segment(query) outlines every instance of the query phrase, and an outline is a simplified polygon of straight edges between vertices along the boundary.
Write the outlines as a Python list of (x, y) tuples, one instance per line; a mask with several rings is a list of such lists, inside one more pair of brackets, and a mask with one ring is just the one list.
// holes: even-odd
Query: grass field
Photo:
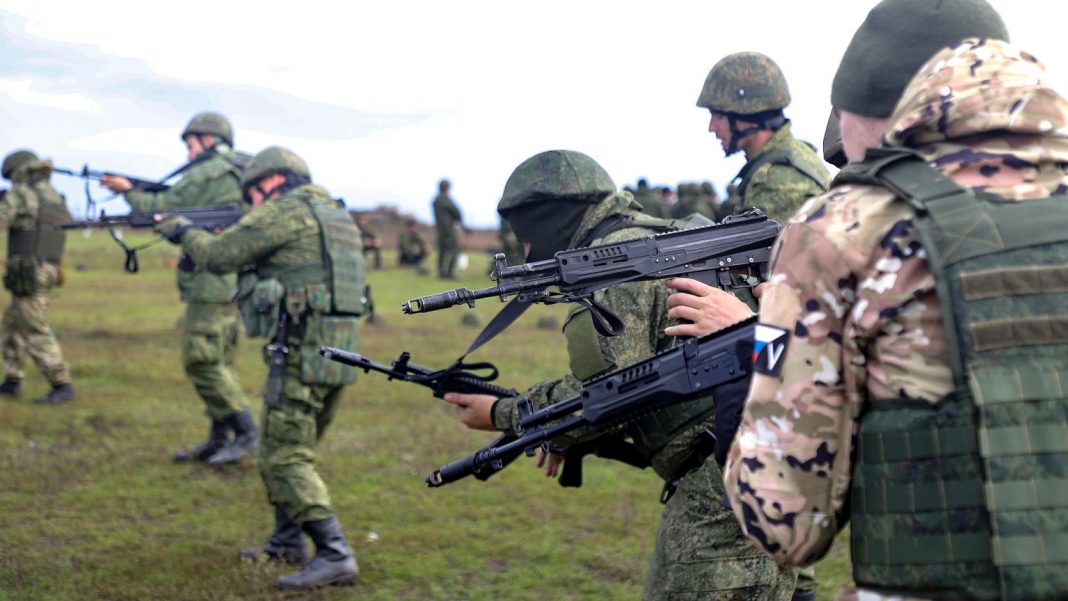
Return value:
[[(347, 390), (344, 405), (320, 448), (319, 464), (363, 573), (357, 586), (284, 594), (273, 587), (281, 568), (240, 563), (237, 548), (262, 542), (272, 528), (271, 514), (254, 461), (223, 469), (171, 463), (173, 451), (203, 439), (207, 426), (200, 402), (181, 371), (176, 324), (182, 311), (173, 282), (174, 249), (165, 243), (142, 252), (140, 275), (123, 274), (121, 252), (99, 231), (91, 238), (70, 236), (66, 285), (54, 295), (51, 318), (73, 372), (77, 401), (56, 407), (37, 406), (29, 401), (47, 390), (46, 384), (31, 364), (19, 399), (0, 399), (0, 600), (172, 600), (375, 599), (493, 600), (638, 599), (661, 508), (658, 499), (661, 483), (655, 474), (596, 459), (587, 462), (583, 489), (563, 490), (523, 459), (485, 484), (472, 479), (429, 490), (422, 481), (427, 472), (486, 443), (493, 435), (468, 431), (424, 389), (369, 374)], [(404, 299), (445, 289), (443, 282), (404, 270), (389, 269), (369, 274), (382, 322), (363, 327), (359, 351), (385, 364), (407, 349), (416, 363), (443, 368), (465, 350), (478, 329), (459, 325), (463, 311), (474, 311), (485, 321), (501, 307), (496, 300), (483, 301), (478, 307), (405, 317), (398, 308)], [(536, 307), (474, 357), (495, 361), (502, 373), (501, 384), (519, 388), (560, 374), (567, 362), (561, 333), (535, 328), (539, 315), (563, 316), (564, 307)], [(259, 341), (242, 340), (237, 372), (258, 416), (264, 373)], [(848, 547), (843, 540), (817, 568), (823, 600), (848, 579)], [(476, 256), (457, 285), (485, 287), (488, 257)]]

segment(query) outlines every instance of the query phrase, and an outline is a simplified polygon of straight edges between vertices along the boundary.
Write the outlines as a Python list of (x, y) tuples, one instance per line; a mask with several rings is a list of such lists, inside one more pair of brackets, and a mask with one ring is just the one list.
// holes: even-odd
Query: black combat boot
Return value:
[(231, 429), (227, 422), (219, 420), (212, 420), (208, 440), (191, 450), (184, 450), (177, 452), (174, 456), (174, 462), (206, 461), (227, 444)]
[(45, 395), (34, 400), (35, 403), (40, 404), (52, 405), (74, 400), (74, 389), (70, 383), (55, 384), (50, 391)]
[(235, 434), (234, 440), (217, 451), (207, 460), (210, 465), (221, 465), (236, 462), (257, 448), (259, 439), (259, 432), (249, 411), (245, 410), (226, 417), (226, 422), (233, 430)]
[(280, 505), (275, 505), (275, 531), (264, 545), (255, 547), (241, 549), (238, 556), (242, 559), (257, 561), (276, 561), (290, 564), (303, 565), (306, 560), (306, 552), (303, 531), (301, 525), (291, 520)]
[(795, 590), (791, 599), (791, 601), (816, 601), (817, 597), (815, 590)]
[(0, 395), (15, 396), (19, 396), (21, 389), (21, 385), (20, 380), (5, 378), (1, 384), (0, 382)]
[(302, 523), (304, 532), (308, 534), (316, 548), (315, 555), (302, 571), (280, 577), (278, 581), (279, 587), (286, 589), (305, 589), (329, 585), (352, 584), (356, 581), (359, 573), (356, 560), (342, 533), (340, 525), (336, 517), (332, 517), (322, 520)]

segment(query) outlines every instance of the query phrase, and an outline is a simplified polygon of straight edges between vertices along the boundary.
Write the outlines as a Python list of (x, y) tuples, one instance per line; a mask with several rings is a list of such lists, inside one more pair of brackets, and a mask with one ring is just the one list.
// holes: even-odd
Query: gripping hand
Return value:
[(177, 215), (165, 218), (154, 227), (154, 231), (162, 236), (172, 243), (177, 244), (181, 243), (181, 236), (193, 226), (193, 222), (184, 216)]

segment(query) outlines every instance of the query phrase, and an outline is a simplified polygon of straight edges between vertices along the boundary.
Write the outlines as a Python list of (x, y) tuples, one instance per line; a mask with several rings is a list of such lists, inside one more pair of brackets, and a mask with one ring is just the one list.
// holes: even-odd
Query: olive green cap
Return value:
[(4, 158), (0, 171), (5, 179), (10, 179), (15, 170), (25, 165), (39, 160), (38, 156), (30, 150), (22, 149), (11, 153)]
[(265, 177), (276, 173), (291, 174), (311, 179), (310, 171), (304, 160), (288, 149), (278, 146), (273, 146), (265, 149), (255, 155), (242, 174), (241, 186), (244, 191)]
[(839, 168), (843, 167), (848, 161), (844, 151), (844, 147), (841, 135), (839, 119), (832, 108), (828, 119), (823, 140), (823, 156), (826, 162)]
[(777, 63), (765, 55), (755, 52), (739, 52), (721, 59), (708, 73), (697, 102), (697, 106), (720, 112), (746, 115), (784, 109), (792, 101), (785, 78)]
[(854, 35), (843, 56), (832, 85), (832, 106), (860, 115), (875, 118), (888, 117), (914, 74), (938, 51), (970, 37), (993, 38), (1008, 41), (1008, 32), (999, 14), (984, 0), (883, 0), (870, 11), (866, 19)]
[(497, 209), (501, 215), (520, 206), (547, 199), (560, 200), (572, 200), (585, 203), (598, 202), (603, 196), (616, 192), (616, 186), (606, 171), (595, 161), (583, 153), (567, 150), (551, 150), (533, 156), (521, 163), (512, 173), (507, 181)]
[(193, 134), (202, 135), (213, 135), (219, 137), (228, 145), (233, 147), (233, 132), (231, 123), (226, 117), (218, 113), (212, 112), (202, 112), (193, 116), (180, 135), (183, 140), (189, 135)]

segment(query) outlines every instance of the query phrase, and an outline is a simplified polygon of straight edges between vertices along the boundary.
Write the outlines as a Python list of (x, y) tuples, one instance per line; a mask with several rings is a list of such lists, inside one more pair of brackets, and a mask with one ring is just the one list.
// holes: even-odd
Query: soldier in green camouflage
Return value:
[(264, 436), (259, 452), (259, 466), (275, 516), (275, 531), (264, 546), (241, 550), (242, 558), (304, 563), (305, 553), (304, 533), (312, 539), (316, 553), (300, 572), (281, 577), (277, 583), (283, 588), (298, 589), (354, 582), (359, 574), (355, 558), (343, 535), (326, 486), (315, 466), (315, 449), (336, 414), (342, 398), (343, 386), (356, 381), (356, 370), (324, 359), (316, 352), (321, 344), (356, 350), (358, 339), (358, 316), (365, 313), (364, 264), (359, 233), (349, 213), (322, 188), (311, 184), (310, 172), (302, 159), (287, 149), (273, 146), (257, 154), (244, 173), (242, 188), (254, 208), (237, 223), (217, 235), (191, 228), (189, 220), (177, 216), (163, 222), (156, 230), (183, 248), (201, 268), (220, 274), (243, 269), (237, 296), (248, 335), (273, 339), (265, 350), (270, 367), (265, 390), (263, 426)]
[[(230, 299), (236, 280), (234, 274), (213, 274), (196, 264), (184, 253), (178, 264), (177, 281), (181, 299), (186, 304), (181, 341), (183, 369), (203, 401), (210, 424), (208, 439), (194, 448), (177, 452), (174, 457), (176, 462), (201, 461), (216, 465), (234, 462), (256, 449), (259, 433), (249, 409), (249, 401), (236, 376), (233, 366), (239, 334), (237, 309)], [(101, 183), (113, 192), (123, 193), (127, 202), (136, 212), (195, 207), (208, 207), (226, 204), (242, 205), (240, 183), (242, 169), (248, 158), (233, 151), (233, 133), (231, 125), (225, 116), (205, 111), (194, 116), (180, 135), (187, 148), (189, 161), (178, 184), (166, 191), (152, 192), (136, 189), (125, 177), (104, 176)]]
[(462, 226), (462, 215), (459, 208), (449, 195), (451, 183), (444, 179), (439, 182), (439, 193), (432, 203), (432, 207), (435, 223), (438, 252), (438, 277), (444, 279), (455, 279), (454, 271), (459, 253), (459, 245), (457, 228)]
[(24, 373), (24, 356), (28, 354), (51, 385), (50, 392), (34, 401), (43, 404), (54, 404), (72, 400), (74, 396), (70, 372), (47, 318), (49, 295), (52, 288), (63, 284), (62, 258), (66, 234), (54, 227), (70, 220), (65, 200), (49, 183), (52, 170), (51, 162), (41, 160), (30, 150), (19, 150), (8, 155), (2, 162), (2, 176), (12, 183), (11, 189), (0, 193), (0, 229), (8, 230), (8, 248), (4, 287), (12, 293), (12, 302), (4, 311), (0, 336), (0, 350), (3, 354), (4, 380), (0, 387), (0, 394), (15, 396), (19, 394)]
[[(701, 598), (769, 600), (789, 600), (794, 586), (795, 570), (778, 566), (747, 541), (730, 514), (717, 500), (722, 495), (720, 467), (709, 456), (712, 398), (705, 398), (662, 410), (622, 429), (606, 432), (582, 432), (552, 441), (563, 448), (580, 441), (596, 440), (599, 447), (625, 448), (646, 460), (665, 481), (664, 496), (668, 498), (645, 585), (644, 599)], [(608, 244), (668, 231), (671, 222), (644, 216), (629, 193), (618, 193), (610, 177), (595, 161), (580, 152), (558, 150), (541, 153), (519, 165), (508, 180), (498, 210), (512, 224), (518, 237), (529, 246), (528, 261), (551, 258), (557, 251), (591, 245)], [(625, 331), (618, 337), (599, 337), (588, 309), (578, 304), (572, 308), (563, 327), (571, 370), (564, 377), (532, 386), (525, 394), (538, 408), (575, 395), (581, 381), (635, 362), (671, 346), (673, 340), (663, 332), (669, 324), (665, 302), (668, 290), (661, 281), (627, 283), (596, 292), (593, 299), (623, 319)], [(517, 399), (449, 393), (444, 399), (456, 406), (462, 421), (471, 428), (514, 432), (518, 429)], [(549, 458), (549, 474), (556, 474), (558, 456)]]
[(355, 218), (356, 224), (361, 236), (363, 252), (366, 260), (368, 255), (373, 254), (374, 258), (373, 267), (377, 270), (382, 269), (381, 250), (381, 241), (369, 224), (369, 219), (366, 214), (360, 214)]
[(782, 71), (769, 57), (755, 52), (741, 52), (724, 57), (709, 71), (696, 106), (709, 109), (711, 116), (708, 129), (718, 137), (726, 156), (742, 151), (748, 161), (735, 178), (737, 191), (716, 209), (717, 220), (752, 207), (760, 208), (772, 219), (781, 222), (795, 212), (807, 198), (824, 192), (829, 182), (828, 170), (811, 147), (793, 137), (789, 120), (782, 113), (790, 101), (790, 94)]
[(422, 264), (430, 252), (429, 246), (418, 231), (419, 224), (413, 219), (406, 219), (404, 229), (398, 236), (398, 263), (402, 266), (414, 266), (418, 274), (425, 275), (429, 272)]
[(664, 219), (672, 219), (671, 213), (658, 190), (649, 187), (647, 180), (642, 178), (637, 181), (637, 187), (634, 193), (635, 199), (642, 207), (642, 211), (647, 214), (654, 217)]

